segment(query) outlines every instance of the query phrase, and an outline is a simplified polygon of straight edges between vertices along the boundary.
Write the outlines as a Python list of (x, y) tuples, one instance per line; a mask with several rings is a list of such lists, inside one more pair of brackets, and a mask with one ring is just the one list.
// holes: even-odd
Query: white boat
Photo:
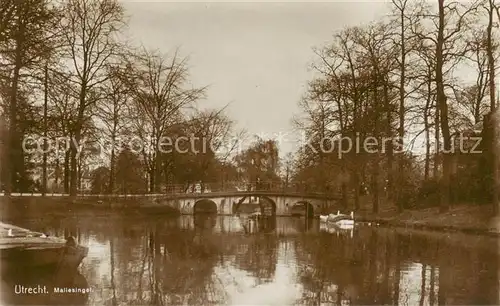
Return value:
[(350, 215), (341, 214), (339, 210), (337, 213), (338, 214), (320, 215), (320, 221), (323, 223), (333, 224), (342, 228), (348, 228), (353, 227), (355, 222), (354, 219), (354, 214), (352, 211)]

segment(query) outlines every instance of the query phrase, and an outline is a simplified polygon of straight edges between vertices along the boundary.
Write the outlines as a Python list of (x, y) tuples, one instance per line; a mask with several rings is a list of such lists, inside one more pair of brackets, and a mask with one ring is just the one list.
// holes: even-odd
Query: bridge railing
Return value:
[[(118, 191), (113, 193), (99, 192), (93, 192), (89, 190), (78, 190), (78, 196), (101, 197), (129, 197), (152, 196), (187, 194), (222, 193), (230, 192), (234, 193), (243, 192), (241, 193), (260, 191), (299, 194), (328, 194), (328, 192), (324, 192), (314, 186), (309, 186), (304, 184), (292, 183), (287, 183), (276, 181), (265, 181), (261, 182), (250, 183), (240, 182), (220, 182), (208, 183), (186, 184), (168, 184), (162, 185), (159, 191), (152, 192), (132, 193)], [(21, 193), (11, 193), (11, 196), (42, 196), (41, 192), (23, 192)], [(68, 193), (47, 192), (45, 196), (69, 196)], [(2, 192), (0, 196), (4, 195)]]

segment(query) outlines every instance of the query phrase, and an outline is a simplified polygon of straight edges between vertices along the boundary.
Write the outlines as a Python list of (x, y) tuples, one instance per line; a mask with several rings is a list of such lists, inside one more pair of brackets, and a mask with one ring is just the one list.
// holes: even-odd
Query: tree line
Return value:
[[(305, 146), (292, 158), (293, 180), (315, 185), (322, 189), (341, 193), (343, 206), (358, 209), (369, 207), (376, 213), (382, 208), (402, 210), (407, 207), (438, 204), (444, 212), (452, 205), (461, 202), (493, 203), (496, 209), (498, 199), (496, 184), (497, 166), (494, 156), (494, 112), (498, 106), (495, 83), (498, 55), (498, 26), (500, 19), (498, 4), (494, 0), (464, 1), (435, 1), (391, 0), (389, 14), (366, 25), (345, 28), (335, 33), (330, 43), (315, 49), (316, 60), (313, 65), (316, 76), (310, 81), (308, 90), (299, 104), (303, 113), (295, 119), (296, 126), (307, 134), (316, 148), (330, 146), (330, 150), (313, 150)], [(360, 138), (362, 142), (371, 137), (376, 139), (387, 138), (395, 140), (375, 144), (376, 152), (348, 152), (339, 159), (338, 148), (331, 148), (331, 143), (322, 143), (327, 139)], [(480, 136), (479, 154), (454, 150), (459, 144), (453, 140), (460, 135), (467, 146), (473, 146), (473, 136)]]
[[(127, 38), (127, 17), (123, 5), (114, 0), (20, 0), (5, 0), (0, 3), (0, 84), (1, 118), (1, 187), (6, 193), (31, 191), (48, 192), (62, 192), (75, 195), (82, 190), (82, 178), (92, 176), (92, 191), (98, 193), (121, 193), (162, 192), (167, 184), (183, 184), (187, 186), (191, 183), (256, 179), (255, 166), (246, 159), (254, 157), (249, 151), (237, 151), (245, 132), (238, 129), (223, 109), (201, 108), (199, 104), (206, 96), (207, 87), (195, 87), (189, 79), (188, 58), (182, 57), (178, 49), (165, 53), (132, 44)], [(165, 136), (171, 140), (194, 136), (204, 140), (195, 147), (210, 145), (202, 151), (184, 150), (163, 150)], [(53, 143), (55, 139), (69, 139), (66, 143)], [(258, 140), (253, 147), (258, 148), (264, 141)], [(135, 144), (125, 140), (136, 139)]]
[[(133, 44), (127, 38), (127, 17), (123, 7), (118, 1), (74, 0), (5, 0), (0, 3), (0, 37), (1, 187), (6, 193), (38, 190), (42, 192), (57, 191), (76, 195), (82, 188), (82, 178), (92, 172), (93, 191), (97, 193), (163, 192), (166, 185), (232, 181), (250, 182), (277, 181), (302, 185), (324, 192), (341, 194), (343, 206), (362, 210), (367, 198), (373, 212), (389, 206), (399, 210), (422, 203), (439, 203), (443, 211), (461, 201), (497, 203), (497, 167), (492, 140), (495, 136), (494, 112), (498, 105), (495, 83), (498, 43), (499, 8), (494, 0), (479, 0), (467, 3), (440, 0), (436, 2), (392, 0), (390, 15), (366, 25), (345, 28), (335, 33), (330, 43), (315, 50), (315, 76), (300, 103), (302, 114), (294, 121), (315, 147), (327, 148), (333, 144), (324, 139), (348, 139), (388, 138), (396, 140), (374, 145), (379, 149), (375, 153), (348, 151), (340, 159), (339, 148), (312, 150), (307, 146), (283, 162), (279, 158), (279, 144), (274, 140), (257, 139), (247, 148), (240, 147), (245, 131), (239, 131), (223, 109), (206, 109), (199, 106), (207, 94), (207, 87), (195, 87), (190, 81), (188, 61), (177, 49), (164, 53)], [(212, 144), (206, 151), (182, 153), (162, 150), (164, 137), (175, 139), (196, 136)], [(475, 136), (480, 130), (482, 154), (456, 153), (456, 135)], [(67, 149), (59, 144), (54, 148), (51, 139), (68, 138)], [(42, 139), (41, 150), (33, 150), (35, 143), (26, 141), (27, 137)], [(124, 139), (137, 139), (141, 145), (139, 150)], [(422, 140), (422, 156), (415, 152)]]

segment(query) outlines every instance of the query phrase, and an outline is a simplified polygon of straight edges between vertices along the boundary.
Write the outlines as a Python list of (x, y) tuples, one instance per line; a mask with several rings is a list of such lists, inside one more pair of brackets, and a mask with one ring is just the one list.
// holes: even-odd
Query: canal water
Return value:
[[(2, 282), (2, 295), (8, 303), (39, 304), (137, 305), (348, 305), (360, 304), (438, 305), (447, 304), (499, 304), (498, 255), (497, 238), (431, 232), (398, 230), (363, 224), (349, 230), (324, 227), (316, 220), (308, 221), (302, 218), (278, 218), (259, 223), (235, 216), (183, 216), (179, 217), (145, 216), (97, 216), (92, 214), (76, 213), (69, 217), (39, 216), (18, 218), (10, 223), (58, 236), (74, 235), (81, 244), (89, 247), (89, 253), (69, 287), (88, 288), (86, 293), (53, 293), (46, 296), (25, 296), (14, 293), (14, 282)], [(42, 277), (33, 276), (30, 283), (41, 282)]]

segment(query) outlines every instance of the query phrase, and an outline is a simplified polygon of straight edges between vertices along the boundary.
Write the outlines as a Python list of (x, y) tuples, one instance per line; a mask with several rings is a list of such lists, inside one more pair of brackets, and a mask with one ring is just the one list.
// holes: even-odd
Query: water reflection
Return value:
[(498, 304), (498, 259), (497, 240), (492, 238), (397, 231), (359, 225), (349, 232), (323, 228), (317, 221), (300, 218), (273, 218), (254, 221), (237, 217), (224, 217), (206, 214), (193, 217), (183, 216), (178, 218), (156, 217), (80, 217), (46, 221), (39, 218), (16, 220), (18, 225), (61, 235), (70, 230), (83, 244), (89, 246), (89, 256), (84, 261), (80, 269), (92, 289), (87, 300), (88, 305), (149, 304), (163, 305), (176, 304), (202, 305), (213, 304), (278, 304), (282, 305), (365, 304), (433, 305), (442, 304)]
[[(248, 215), (239, 215), (233, 220), (237, 222), (241, 227), (244, 233), (247, 234), (268, 233), (272, 233), (276, 232), (277, 226), (277, 216), (263, 216), (256, 218), (249, 217)], [(226, 222), (223, 218), (220, 223), (224, 224)]]
[[(54, 274), (42, 273), (13, 273), (2, 276), (2, 287), (1, 304), (4, 305), (86, 305), (91, 290), (87, 281), (83, 275), (77, 271), (59, 271)], [(30, 287), (35, 294), (26, 293)]]
[(353, 239), (354, 235), (354, 228), (343, 228), (336, 225), (335, 224), (321, 223), (320, 226), (320, 231), (326, 232), (328, 233), (338, 235), (336, 236), (342, 235), (346, 235)]
[(213, 229), (217, 223), (217, 214), (207, 213), (202, 213), (200, 214), (196, 214), (193, 216), (194, 224), (195, 227), (202, 230), (207, 229)]

